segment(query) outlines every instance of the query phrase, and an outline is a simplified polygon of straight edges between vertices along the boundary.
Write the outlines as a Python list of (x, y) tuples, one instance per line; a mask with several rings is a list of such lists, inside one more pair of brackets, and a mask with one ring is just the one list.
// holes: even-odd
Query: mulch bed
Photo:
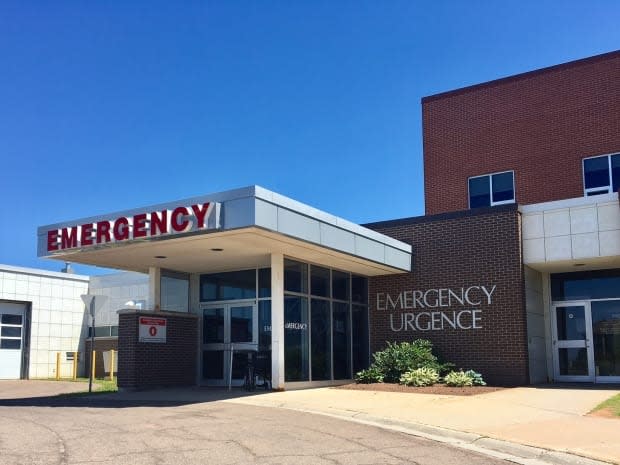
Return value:
[(359, 384), (352, 383), (335, 387), (337, 389), (361, 390), (370, 391), (395, 392), (401, 392), (405, 393), (445, 395), (468, 396), (488, 393), (506, 389), (505, 387), (489, 386), (455, 387), (450, 387), (443, 384), (437, 384), (433, 386), (418, 387), (414, 387), (397, 384), (385, 383)]

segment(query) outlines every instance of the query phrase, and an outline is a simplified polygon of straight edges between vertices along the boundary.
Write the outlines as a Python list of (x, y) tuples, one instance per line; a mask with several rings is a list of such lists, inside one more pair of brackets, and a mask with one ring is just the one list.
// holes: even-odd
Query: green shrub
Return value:
[(439, 376), (438, 372), (433, 368), (427, 367), (423, 367), (417, 369), (405, 372), (400, 378), (400, 383), (409, 386), (431, 386), (439, 381)]
[(373, 367), (368, 368), (368, 369), (360, 371), (355, 375), (355, 379), (356, 383), (361, 384), (382, 383), (384, 378), (383, 374), (380, 371)]
[(444, 376), (444, 381), (447, 386), (461, 387), (468, 386), (472, 386), (473, 382), (472, 378), (462, 371), (453, 371)]
[(483, 378), (481, 374), (473, 370), (469, 370), (465, 372), (465, 374), (472, 379), (472, 384), (475, 386), (486, 386), (487, 383), (483, 380)]
[(390, 383), (398, 383), (401, 377), (405, 372), (424, 367), (433, 368), (438, 372), (445, 370), (445, 364), (440, 363), (438, 359), (432, 352), (432, 344), (429, 340), (418, 339), (412, 342), (394, 343), (388, 342), (387, 346), (384, 350), (374, 354), (374, 360), (371, 367), (375, 368), (381, 372), (384, 376), (384, 381)]

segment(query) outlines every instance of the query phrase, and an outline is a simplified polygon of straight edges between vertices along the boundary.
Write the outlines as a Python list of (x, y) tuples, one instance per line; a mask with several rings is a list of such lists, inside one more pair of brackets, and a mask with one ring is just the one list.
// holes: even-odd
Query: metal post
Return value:
[(78, 356), (78, 352), (73, 352), (73, 366), (72, 377), (74, 381), (77, 380), (77, 374)]
[(61, 364), (60, 359), (61, 355), (60, 352), (57, 352), (56, 355), (56, 380), (58, 381), (60, 378), (60, 368)]
[(110, 381), (114, 382), (114, 376), (115, 356), (115, 350), (112, 349), (110, 352)]
[(230, 361), (229, 368), (228, 387), (228, 391), (232, 390), (231, 389), (232, 383), (232, 375), (233, 361), (234, 351), (233, 344), (231, 344), (230, 347)]
[(92, 391), (92, 386), (94, 374), (95, 362), (94, 340), (95, 336), (95, 309), (94, 307), (95, 299), (93, 298), (90, 303), (90, 312), (92, 317), (91, 334), (91, 368), (89, 378), (89, 393), (93, 392)]

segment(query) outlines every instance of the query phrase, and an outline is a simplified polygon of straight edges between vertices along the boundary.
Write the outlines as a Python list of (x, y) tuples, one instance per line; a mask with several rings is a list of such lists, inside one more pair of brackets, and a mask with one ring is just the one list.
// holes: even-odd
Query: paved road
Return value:
[(95, 464), (99, 465), (234, 464), (372, 464), (507, 465), (502, 461), (400, 433), (322, 416), (285, 410), (215, 401), (202, 403), (122, 402), (94, 398), (85, 398), (0, 400), (0, 465), (78, 465)]

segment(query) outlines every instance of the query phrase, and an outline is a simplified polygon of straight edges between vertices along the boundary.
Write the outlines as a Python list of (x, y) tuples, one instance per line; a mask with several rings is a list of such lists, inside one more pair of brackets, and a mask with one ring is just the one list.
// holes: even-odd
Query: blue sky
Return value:
[[(256, 184), (359, 223), (424, 214), (420, 99), (424, 96), (601, 53), (620, 49), (620, 1), (522, 1), (516, 2), (448, 1), (227, 1), (175, 2), (139, 1), (63, 2), (2, 0), (0, 10), (0, 263), (60, 270), (62, 263), (36, 258), (36, 226)], [(98, 272), (78, 265), (78, 272)]]

